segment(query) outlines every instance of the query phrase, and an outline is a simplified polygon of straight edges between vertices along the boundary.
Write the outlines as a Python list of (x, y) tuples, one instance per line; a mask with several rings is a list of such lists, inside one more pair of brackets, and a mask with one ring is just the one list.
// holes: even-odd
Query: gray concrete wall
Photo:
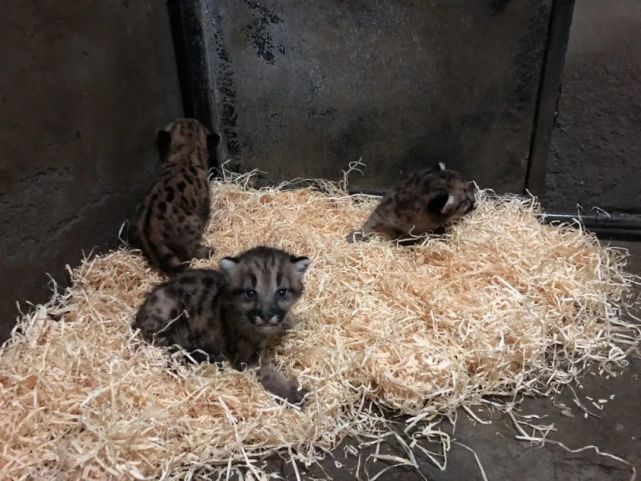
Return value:
[(168, 18), (164, 1), (83, 1), (61, 0), (50, 2), (0, 0), (0, 29), (3, 38), (0, 47), (0, 266), (0, 340), (6, 337), (16, 318), (15, 301), (44, 301), (49, 295), (46, 271), (63, 281), (65, 264), (76, 264), (84, 253), (116, 246), (118, 226), (139, 200), (157, 167), (154, 131), (182, 113)]
[(556, 125), (548, 158), (544, 204), (548, 211), (568, 210), (575, 212), (579, 203), (588, 212), (594, 205), (609, 210), (641, 214), (641, 0), (576, 0)]

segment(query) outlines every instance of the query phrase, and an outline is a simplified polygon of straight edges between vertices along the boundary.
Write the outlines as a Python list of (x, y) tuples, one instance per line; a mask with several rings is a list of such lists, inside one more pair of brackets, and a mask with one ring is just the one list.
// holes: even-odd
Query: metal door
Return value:
[(297, 177), (337, 179), (350, 161), (363, 160), (365, 175), (351, 178), (352, 189), (380, 192), (410, 171), (440, 161), (476, 180), (480, 186), (519, 193), (525, 189), (537, 122), (548, 128), (553, 111), (536, 120), (547, 55), (554, 0), (327, 0), (315, 2), (295, 0), (186, 0), (172, 3), (186, 111), (202, 119), (223, 134), (222, 157), (231, 159), (231, 167), (239, 172), (256, 168), (268, 173), (267, 182), (274, 183)]

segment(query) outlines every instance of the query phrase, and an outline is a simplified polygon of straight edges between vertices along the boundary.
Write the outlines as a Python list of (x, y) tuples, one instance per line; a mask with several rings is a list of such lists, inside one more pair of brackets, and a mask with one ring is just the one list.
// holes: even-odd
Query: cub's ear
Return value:
[(219, 260), (219, 267), (223, 273), (228, 274), (232, 272), (238, 267), (239, 259), (232, 257), (225, 257)]
[(158, 130), (156, 133), (156, 144), (159, 156), (163, 162), (165, 160), (169, 153), (171, 142), (171, 135), (168, 131), (164, 130)]
[(446, 170), (446, 166), (444, 162), (439, 162), (438, 165), (438, 169), (436, 170), (442, 171)]
[(444, 208), (447, 203), (450, 196), (447, 191), (436, 191), (429, 201), (425, 209), (430, 213), (436, 214), (443, 213)]
[(302, 278), (305, 274), (311, 262), (309, 258), (305, 256), (299, 257), (291, 256), (291, 260), (297, 272), (299, 272)]
[(460, 204), (462, 200), (458, 194), (454, 195), (450, 193), (445, 204), (444, 205), (441, 210), (441, 213), (445, 215), (449, 215), (453, 214)]

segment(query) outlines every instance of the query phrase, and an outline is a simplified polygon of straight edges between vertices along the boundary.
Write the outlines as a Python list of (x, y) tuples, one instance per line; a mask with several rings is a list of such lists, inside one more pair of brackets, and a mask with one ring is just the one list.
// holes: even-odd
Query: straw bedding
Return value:
[[(607, 371), (624, 365), (627, 352), (635, 343), (638, 333), (620, 320), (620, 306), (633, 278), (623, 272), (625, 251), (601, 247), (595, 238), (571, 227), (542, 225), (539, 210), (534, 200), (478, 193), (478, 208), (441, 238), (429, 239), (416, 247), (399, 247), (380, 240), (348, 245), (344, 237), (362, 223), (376, 199), (346, 195), (343, 185), (324, 184), (322, 189), (250, 189), (244, 176), (212, 182), (212, 219), (204, 239), (217, 250), (214, 258), (195, 262), (194, 266), (215, 268), (217, 259), (259, 244), (269, 244), (312, 259), (304, 296), (294, 310), (304, 320), (274, 352), (276, 363), (313, 392), (304, 409), (281, 405), (262, 389), (253, 375), (207, 365), (188, 365), (141, 341), (129, 327), (146, 292), (161, 279), (135, 251), (122, 250), (92, 258), (71, 272), (73, 286), (23, 318), (0, 354), (0, 473), (7, 479), (183, 479), (225, 469), (279, 451), (307, 463), (333, 448), (347, 434), (372, 430), (374, 417), (367, 402), (408, 415), (416, 433), (438, 416), (452, 414), (457, 407), (473, 405), (489, 394), (511, 398), (518, 393), (546, 392), (574, 379), (589, 363)], [(256, 478), (263, 475), (258, 468), (252, 468)]]

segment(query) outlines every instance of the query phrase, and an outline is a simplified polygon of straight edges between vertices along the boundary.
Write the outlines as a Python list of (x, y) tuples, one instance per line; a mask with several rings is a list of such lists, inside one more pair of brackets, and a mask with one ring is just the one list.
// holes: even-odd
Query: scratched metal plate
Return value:
[[(192, 75), (191, 86), (196, 115), (210, 115), (210, 123), (224, 133), (223, 155), (231, 159), (231, 167), (244, 171), (257, 168), (267, 173), (271, 183), (296, 177), (337, 179), (350, 162), (360, 159), (366, 164), (365, 175), (352, 177), (351, 188), (380, 192), (411, 170), (444, 161), (485, 187), (520, 192), (524, 186), (551, 9), (553, 0), (512, 1), (508, 0), (368, 0), (307, 2), (292, 0), (209, 0), (182, 2), (182, 23), (197, 22), (201, 30), (201, 70), (206, 67), (206, 75)], [(192, 31), (187, 47), (198, 47)]]

